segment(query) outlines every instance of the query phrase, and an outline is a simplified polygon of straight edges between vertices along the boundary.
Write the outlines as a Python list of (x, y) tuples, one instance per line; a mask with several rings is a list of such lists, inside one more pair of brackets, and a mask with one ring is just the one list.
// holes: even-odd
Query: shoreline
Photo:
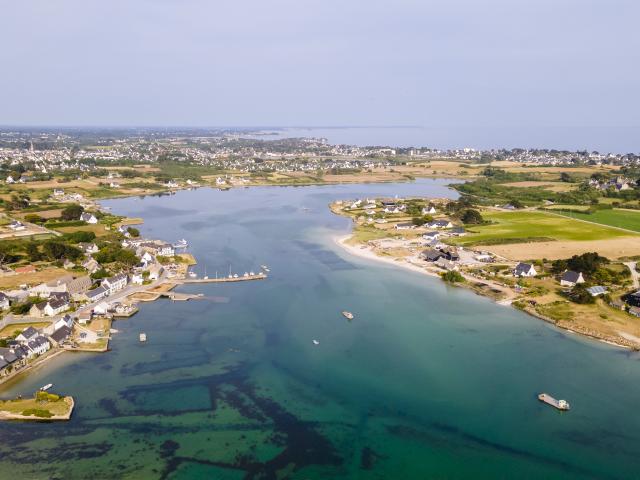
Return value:
[[(383, 257), (377, 254), (368, 245), (350, 245), (346, 243), (354, 235), (348, 234), (349, 235), (334, 236), (333, 241), (348, 253), (361, 258), (384, 263), (390, 265), (426, 275), (433, 278), (440, 278), (438, 274), (410, 263), (405, 260), (400, 261)], [(638, 346), (621, 337), (619, 341), (601, 336), (596, 332), (586, 332), (580, 331), (573, 326), (572, 328), (562, 326), (551, 319), (537, 313), (524, 309), (518, 309), (512, 306), (510, 300), (498, 300), (492, 299), (495, 304), (498, 305), (511, 307), (540, 320), (542, 320), (566, 332), (590, 339), (598, 341), (605, 344), (626, 350), (639, 350)], [(465, 284), (455, 284), (454, 286), (468, 289), (485, 298), (491, 299), (492, 298)]]

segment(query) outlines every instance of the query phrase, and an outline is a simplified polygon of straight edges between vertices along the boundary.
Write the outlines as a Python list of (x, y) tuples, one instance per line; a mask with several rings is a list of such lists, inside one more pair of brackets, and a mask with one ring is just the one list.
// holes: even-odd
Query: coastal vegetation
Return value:
[(73, 401), (70, 397), (66, 397), (51, 393), (39, 391), (30, 398), (19, 398), (8, 400), (0, 401), (0, 420), (5, 419), (39, 419), (43, 420), (52, 419), (68, 419), (73, 408)]

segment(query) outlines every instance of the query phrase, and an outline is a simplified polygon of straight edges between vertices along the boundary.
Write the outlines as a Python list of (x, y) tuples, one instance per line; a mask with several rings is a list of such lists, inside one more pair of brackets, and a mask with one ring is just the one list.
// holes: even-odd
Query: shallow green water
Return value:
[[(421, 181), (414, 184), (242, 189), (223, 192), (205, 189), (163, 197), (107, 201), (116, 213), (145, 217), (143, 234), (173, 240), (184, 237), (208, 275), (256, 270), (261, 263), (271, 267), (268, 281), (183, 287), (181, 291), (205, 293), (206, 301), (174, 302), (164, 300), (142, 305), (139, 315), (117, 322), (111, 353), (99, 355), (66, 355), (0, 392), (3, 397), (29, 392), (46, 383), (55, 383), (54, 390), (74, 395), (79, 405), (72, 421), (64, 424), (0, 424), (0, 478), (152, 478), (189, 479), (292, 478), (306, 479), (433, 478), (636, 478), (640, 462), (640, 364), (637, 355), (567, 334), (528, 316), (430, 278), (350, 256), (334, 245), (332, 237), (349, 232), (350, 222), (327, 212), (331, 199), (381, 195), (454, 195), (439, 181)], [(572, 411), (564, 415), (539, 403), (535, 397), (541, 390), (572, 401)], [(357, 314), (351, 323), (339, 314), (345, 308)], [(146, 345), (136, 339), (142, 330), (149, 336)]]

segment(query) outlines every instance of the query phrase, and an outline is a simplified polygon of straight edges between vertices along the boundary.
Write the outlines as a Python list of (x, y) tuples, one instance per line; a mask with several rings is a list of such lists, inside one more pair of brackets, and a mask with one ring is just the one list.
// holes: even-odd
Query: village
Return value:
[[(177, 253), (176, 249), (184, 250), (187, 246), (186, 242), (178, 242), (175, 246), (164, 241), (134, 237), (131, 232), (138, 233), (129, 226), (119, 225), (109, 232), (110, 244), (100, 240), (76, 243), (76, 247), (81, 253), (76, 264), (65, 258), (61, 270), (44, 262), (23, 265), (14, 269), (3, 267), (1, 280), (10, 285), (14, 278), (20, 282), (17, 287), (0, 292), (0, 308), (4, 312), (0, 322), (0, 383), (63, 351), (104, 352), (108, 350), (109, 339), (114, 332), (110, 325), (114, 318), (125, 318), (137, 313), (136, 304), (140, 301), (151, 301), (165, 295), (181, 280), (186, 278), (189, 266), (196, 262), (190, 254)], [(78, 219), (81, 227), (99, 225), (98, 212), (93, 213), (82, 211)], [(185, 300), (193, 297), (185, 294), (169, 294), (174, 298)], [(31, 284), (30, 278), (50, 278), (42, 283)], [(118, 257), (109, 258), (104, 252), (108, 250)], [(105, 266), (95, 258), (109, 262)]]
[(505, 245), (511, 247), (507, 228), (519, 228), (520, 221), (530, 230), (544, 230), (546, 225), (535, 226), (535, 222), (563, 222), (560, 227), (588, 230), (589, 226), (577, 221), (539, 214), (536, 209), (517, 209), (509, 203), (488, 207), (469, 204), (464, 198), (458, 201), (433, 198), (365, 198), (354, 200), (339, 200), (329, 206), (335, 214), (351, 217), (354, 223), (354, 233), (340, 242), (354, 254), (383, 261), (441, 278), (449, 283), (469, 288), (504, 305), (510, 305), (569, 330), (635, 349), (640, 348), (640, 299), (639, 271), (633, 257), (640, 254), (640, 237), (629, 236), (628, 258), (609, 258), (588, 250), (591, 245), (587, 240), (581, 251), (579, 242), (568, 243), (552, 238), (541, 239), (559, 249), (557, 254), (547, 248), (538, 256), (536, 242), (524, 243), (518, 248), (504, 250)]

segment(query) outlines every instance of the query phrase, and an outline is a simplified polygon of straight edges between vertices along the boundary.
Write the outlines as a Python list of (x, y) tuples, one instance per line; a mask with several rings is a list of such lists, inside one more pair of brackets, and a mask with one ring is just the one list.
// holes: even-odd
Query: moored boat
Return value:
[(566, 411), (570, 410), (570, 404), (565, 400), (558, 400), (551, 396), (545, 393), (542, 393), (537, 396), (539, 400), (560, 410)]
[(147, 338), (146, 333), (143, 332), (139, 334), (139, 341), (142, 342), (146, 342), (147, 340)]
[(50, 388), (54, 385), (50, 383), (45, 385), (39, 390), (43, 391), (46, 391), (50, 389)]
[(341, 314), (349, 320), (351, 320), (355, 317), (354, 316), (351, 312), (346, 311), (342, 311)]
[(319, 341), (314, 339), (313, 341), (312, 341), (315, 346), (316, 344), (316, 346), (320, 344), (320, 343)]
[(186, 248), (188, 247), (188, 243), (185, 238), (181, 239), (172, 246), (175, 248)]

